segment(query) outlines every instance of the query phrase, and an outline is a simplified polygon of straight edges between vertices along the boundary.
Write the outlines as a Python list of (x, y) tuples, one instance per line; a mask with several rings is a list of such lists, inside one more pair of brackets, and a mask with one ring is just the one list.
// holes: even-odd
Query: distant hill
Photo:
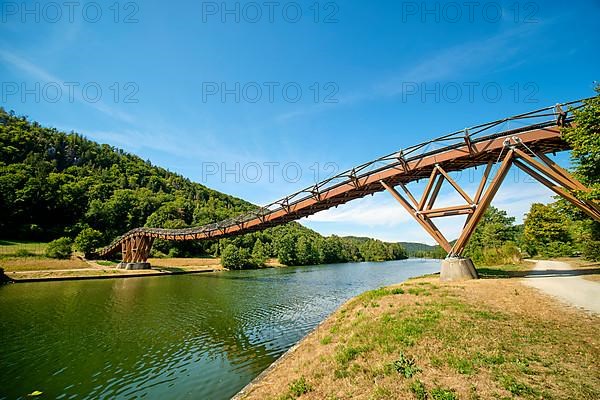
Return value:
[(439, 246), (437, 245), (428, 245), (423, 243), (413, 242), (399, 242), (400, 246), (401, 244), (409, 254), (412, 254), (419, 251), (424, 252), (428, 252), (436, 250)]
[[(402, 246), (409, 255), (413, 255), (417, 252), (431, 252), (435, 251), (440, 247), (437, 245), (430, 245), (422, 243), (414, 242), (393, 242)], [(365, 242), (372, 239), (366, 237), (348, 236), (344, 236), (344, 238), (356, 241), (360, 243)]]

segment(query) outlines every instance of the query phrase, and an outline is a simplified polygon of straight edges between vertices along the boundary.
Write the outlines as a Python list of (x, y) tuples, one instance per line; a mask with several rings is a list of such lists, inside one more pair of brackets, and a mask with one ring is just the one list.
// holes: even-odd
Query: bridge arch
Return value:
[[(377, 192), (388, 191), (400, 204), (452, 258), (460, 258), (470, 238), (505, 178), (511, 166), (515, 166), (570, 202), (596, 221), (600, 221), (600, 206), (596, 203), (578, 198), (576, 193), (589, 190), (566, 170), (552, 161), (546, 154), (569, 150), (569, 146), (561, 137), (561, 128), (572, 123), (572, 111), (583, 107), (585, 98), (494, 121), (451, 133), (387, 155), (356, 167), (245, 214), (219, 222), (199, 227), (181, 229), (137, 228), (126, 233), (98, 252), (101, 258), (111, 257), (120, 252), (124, 263), (146, 263), (155, 238), (178, 241), (217, 239), (239, 235), (287, 223)], [(450, 176), (450, 172), (462, 170), (485, 165), (485, 171), (476, 192), (471, 196)], [(455, 215), (467, 215), (467, 220), (458, 239), (452, 246), (432, 220)], [(433, 208), (443, 182), (449, 183), (465, 201), (465, 204), (449, 207)], [(419, 199), (407, 189), (407, 183), (427, 178), (427, 184)], [(525, 124), (519, 128), (501, 129), (511, 123)], [(403, 191), (404, 195), (400, 194), (396, 187)], [(492, 175), (495, 165), (498, 169)]]

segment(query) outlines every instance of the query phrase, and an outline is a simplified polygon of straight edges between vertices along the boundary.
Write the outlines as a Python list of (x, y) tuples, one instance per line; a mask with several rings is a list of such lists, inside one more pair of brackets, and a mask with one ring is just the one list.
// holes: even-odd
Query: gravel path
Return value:
[(556, 298), (564, 303), (590, 311), (600, 315), (600, 283), (586, 280), (579, 276), (577, 270), (572, 268), (568, 263), (559, 261), (533, 260), (528, 260), (536, 263), (531, 273), (524, 278), (523, 283), (538, 289)]

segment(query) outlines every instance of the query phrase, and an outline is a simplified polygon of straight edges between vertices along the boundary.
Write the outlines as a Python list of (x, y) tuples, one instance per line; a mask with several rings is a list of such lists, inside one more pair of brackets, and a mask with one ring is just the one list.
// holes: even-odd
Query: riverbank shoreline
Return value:
[(600, 333), (600, 317), (577, 310), (523, 284), (521, 277), (527, 275), (532, 265), (481, 268), (485, 280), (443, 283), (431, 276), (410, 279), (402, 283), (364, 293), (346, 302), (238, 393), (233, 399), (286, 399), (413, 398), (420, 399), (505, 398), (517, 396), (524, 398), (572, 398), (591, 399), (600, 392), (600, 374), (593, 368), (600, 360), (600, 347), (595, 339)]
[[(128, 270), (117, 268), (117, 264), (99, 260), (87, 260), (80, 257), (74, 257), (70, 260), (49, 260), (36, 258), (33, 262), (31, 260), (23, 262), (24, 266), (16, 269), (14, 264), (18, 265), (19, 260), (11, 260), (13, 268), (0, 274), (2, 278), (0, 283), (14, 283), (37, 282), (82, 280), (101, 279), (110, 279), (163, 276), (193, 274), (212, 272), (229, 271), (223, 267), (218, 258), (154, 258), (148, 260), (151, 265), (151, 269), (137, 270)], [(263, 267), (256, 269), (282, 268), (286, 266), (273, 259), (269, 259)], [(41, 269), (38, 267), (45, 267), (47, 263), (49, 268)], [(51, 263), (59, 261), (56, 267)], [(64, 264), (67, 268), (61, 268)]]
[[(106, 265), (107, 261), (97, 260), (87, 260), (80, 257), (74, 257), (70, 260), (36, 259), (35, 264), (43, 267), (45, 263), (59, 262), (61, 266), (72, 262), (73, 267), (65, 269), (57, 269), (52, 267), (45, 269), (2, 270), (2, 266), (0, 262), (0, 284), (13, 283), (60, 281), (103, 279), (110, 279), (180, 275), (213, 272), (230, 271), (221, 265), (219, 258), (159, 258), (147, 260), (151, 265), (151, 269), (135, 270), (128, 270), (117, 268), (117, 263), (113, 262), (110, 267)], [(282, 264), (276, 259), (271, 258), (263, 266), (251, 269), (256, 270), (267, 269), (288, 268), (289, 266)]]
[[(70, 276), (60, 275), (54, 275), (34, 277), (29, 277), (27, 272), (16, 272), (3, 275), (9, 279), (6, 283), (23, 283), (40, 282), (63, 281), (88, 280), (134, 278), (178, 275), (195, 274), (224, 271), (226, 270), (225, 269), (200, 269), (180, 270), (172, 271), (160, 269), (140, 270), (134, 271), (120, 270), (114, 269), (96, 270), (90, 269), (85, 271), (96, 273), (89, 275), (77, 274), (79, 271), (67, 271), (76, 273)], [(49, 272), (51, 274), (56, 272)]]

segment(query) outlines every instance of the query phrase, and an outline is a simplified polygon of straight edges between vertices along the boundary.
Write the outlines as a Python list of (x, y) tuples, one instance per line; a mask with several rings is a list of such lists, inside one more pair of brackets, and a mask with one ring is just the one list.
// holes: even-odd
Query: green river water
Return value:
[(367, 290), (402, 281), (410, 277), (439, 271), (439, 260), (411, 260), (382, 263), (359, 263), (140, 278), (14, 284), (0, 286), (0, 399), (25, 399), (30, 392), (41, 391), (40, 399), (229, 399), (346, 300)]

